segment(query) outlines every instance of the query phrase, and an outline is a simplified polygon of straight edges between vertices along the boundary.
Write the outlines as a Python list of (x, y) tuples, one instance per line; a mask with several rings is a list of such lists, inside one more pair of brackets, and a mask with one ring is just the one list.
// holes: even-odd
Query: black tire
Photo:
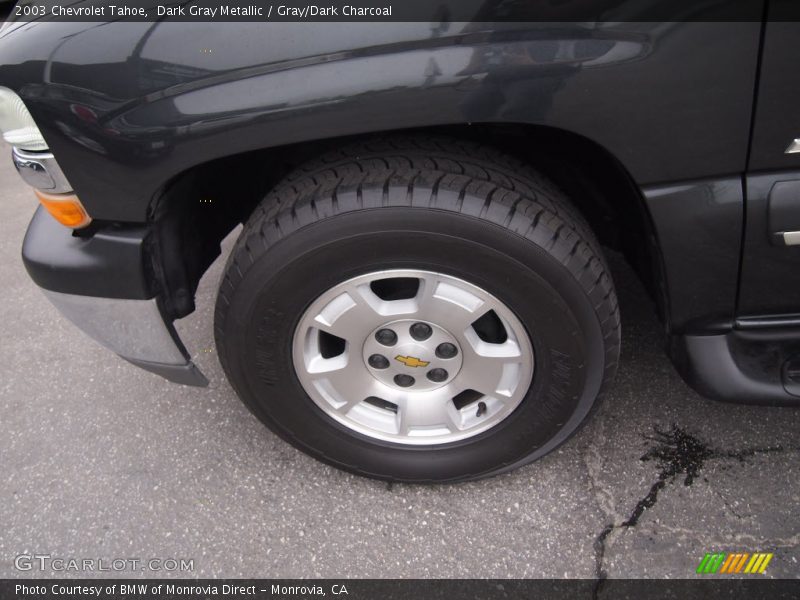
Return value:
[[(566, 198), (547, 180), (518, 161), (481, 145), (445, 138), (393, 137), (360, 142), (300, 167), (266, 197), (248, 221), (228, 261), (216, 304), (215, 335), (221, 363), (233, 387), (252, 412), (283, 439), (322, 461), (361, 475), (405, 482), (461, 481), (494, 475), (531, 462), (558, 446), (577, 430), (612, 380), (618, 360), (620, 327), (616, 294), (604, 259), (590, 230)], [(307, 306), (326, 290), (345, 280), (372, 271), (391, 268), (426, 269), (462, 278), (494, 294), (513, 310), (530, 334), (536, 361), (533, 381), (523, 401), (511, 415), (488, 431), (459, 442), (435, 446), (407, 446), (380, 441), (357, 434), (325, 415), (305, 393), (292, 366), (292, 341), (295, 327)]]

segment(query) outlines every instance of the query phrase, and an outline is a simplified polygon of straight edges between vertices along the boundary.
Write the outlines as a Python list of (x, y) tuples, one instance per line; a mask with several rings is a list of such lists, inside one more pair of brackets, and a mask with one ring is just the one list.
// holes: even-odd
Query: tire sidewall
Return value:
[[(325, 462), (370, 476), (405, 481), (440, 481), (475, 478), (508, 470), (541, 456), (565, 440), (585, 418), (601, 388), (606, 350), (595, 310), (573, 275), (543, 248), (499, 225), (481, 219), (447, 211), (406, 207), (363, 210), (333, 216), (298, 229), (271, 247), (247, 269), (229, 299), (228, 316), (219, 340), (220, 354), (229, 379), (256, 416), (285, 439)], [(429, 446), (398, 445), (363, 436), (330, 418), (306, 394), (295, 373), (291, 352), (295, 329), (305, 310), (318, 296), (339, 283), (365, 273), (394, 269), (420, 269), (459, 277), (492, 293), (515, 313), (527, 329), (534, 351), (535, 363), (532, 384), (522, 403), (511, 415), (490, 430), (455, 443)]]

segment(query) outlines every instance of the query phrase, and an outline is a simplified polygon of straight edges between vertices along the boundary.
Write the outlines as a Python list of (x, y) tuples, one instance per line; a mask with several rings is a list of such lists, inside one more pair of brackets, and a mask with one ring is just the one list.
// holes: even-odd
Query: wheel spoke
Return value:
[(374, 380), (365, 369), (356, 364), (352, 366), (346, 365), (340, 368), (322, 373), (313, 379), (313, 384), (326, 399), (339, 412), (346, 413), (351, 408), (371, 395)]
[(443, 431), (458, 431), (458, 415), (450, 399), (442, 394), (434, 393), (426, 394), (411, 394), (400, 400), (398, 407), (399, 431), (400, 435), (416, 435), (421, 436), (439, 433)]
[(367, 333), (379, 325), (384, 317), (374, 310), (374, 305), (363, 294), (372, 293), (368, 289), (365, 291), (354, 286), (343, 292), (328, 303), (314, 318), (314, 325), (323, 331), (349, 341), (363, 340)]
[(446, 281), (441, 281), (437, 278), (429, 277), (423, 281), (416, 299), (419, 314), (429, 321), (435, 323), (457, 335), (467, 330), (480, 315), (485, 302), (480, 298), (468, 290), (463, 289)]
[(508, 397), (512, 396), (519, 382), (522, 364), (522, 353), (518, 343), (512, 338), (501, 344), (493, 344), (485, 342), (478, 337), (474, 330), (470, 328), (465, 335), (468, 343), (464, 346), (464, 363), (458, 385), (464, 389), (472, 389), (489, 396)]

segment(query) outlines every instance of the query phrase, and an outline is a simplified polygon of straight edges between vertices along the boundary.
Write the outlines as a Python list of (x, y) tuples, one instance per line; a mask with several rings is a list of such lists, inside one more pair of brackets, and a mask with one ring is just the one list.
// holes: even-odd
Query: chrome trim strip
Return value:
[(743, 330), (768, 329), (773, 329), (777, 328), (786, 329), (800, 328), (800, 315), (774, 315), (770, 316), (750, 317), (739, 318), (735, 322), (735, 328)]
[(43, 293), (65, 317), (96, 341), (126, 359), (171, 365), (189, 365), (188, 355), (183, 347), (173, 334), (172, 326), (165, 322), (155, 299), (143, 300), (106, 298), (61, 293), (43, 289)]
[(785, 154), (800, 153), (800, 138), (795, 138), (790, 144), (785, 151)]
[(790, 232), (783, 232), (783, 241), (787, 246), (792, 245), (800, 245), (800, 231), (792, 231)]
[(12, 159), (17, 170), (24, 181), (35, 188), (52, 193), (64, 193), (72, 191), (72, 187), (67, 180), (56, 160), (51, 152), (31, 152), (12, 147)]

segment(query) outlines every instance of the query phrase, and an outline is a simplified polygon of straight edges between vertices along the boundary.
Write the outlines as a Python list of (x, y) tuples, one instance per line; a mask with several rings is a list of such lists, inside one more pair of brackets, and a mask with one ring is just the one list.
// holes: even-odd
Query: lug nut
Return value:
[(415, 378), (405, 374), (399, 374), (394, 377), (395, 384), (401, 387), (409, 387), (415, 384)]
[(397, 341), (397, 334), (393, 330), (384, 328), (377, 331), (375, 335), (375, 339), (381, 344), (385, 346), (393, 346)]
[(436, 356), (443, 359), (449, 359), (454, 357), (458, 354), (458, 350), (455, 345), (451, 343), (446, 342), (438, 345), (435, 351)]
[(427, 373), (427, 376), (430, 381), (438, 383), (445, 381), (448, 377), (448, 373), (445, 369), (439, 368), (434, 368)]
[(432, 334), (432, 330), (430, 326), (424, 323), (418, 322), (411, 325), (410, 329), (410, 333), (413, 339), (417, 341), (422, 341), (428, 339)]
[(372, 354), (368, 359), (368, 363), (372, 368), (379, 369), (385, 369), (389, 367), (389, 360), (385, 357), (379, 354)]

